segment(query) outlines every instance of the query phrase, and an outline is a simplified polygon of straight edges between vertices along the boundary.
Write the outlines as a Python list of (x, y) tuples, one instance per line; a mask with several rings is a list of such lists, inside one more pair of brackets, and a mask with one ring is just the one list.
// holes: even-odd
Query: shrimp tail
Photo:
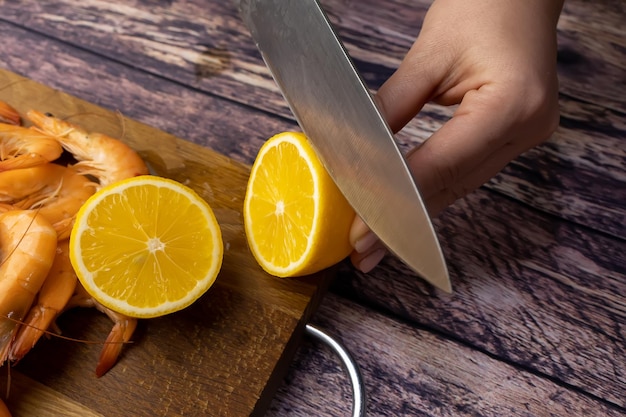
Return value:
[(137, 319), (118, 315), (119, 317), (112, 318), (115, 323), (107, 338), (104, 346), (101, 352), (96, 368), (96, 376), (100, 377), (110, 370), (117, 361), (124, 344), (129, 342), (137, 326)]
[(25, 321), (30, 324), (21, 327), (15, 340), (11, 345), (9, 357), (11, 361), (15, 361), (16, 362), (23, 358), (35, 345), (39, 338), (43, 335), (49, 324), (53, 321), (56, 316), (56, 312), (39, 306), (36, 306), (30, 310), (29, 315)]
[(117, 361), (121, 352), (123, 345), (129, 342), (137, 326), (138, 320), (115, 312), (102, 305), (89, 295), (78, 280), (74, 294), (67, 305), (66, 309), (77, 307), (95, 308), (106, 315), (115, 323), (107, 338), (96, 366), (96, 376), (100, 377), (110, 370)]
[(15, 125), (21, 125), (21, 118), (17, 110), (4, 101), (0, 101), (0, 122)]
[(11, 361), (18, 361), (22, 358), (32, 349), (43, 334), (53, 325), (55, 320), (68, 303), (75, 290), (77, 278), (71, 265), (69, 257), (68, 240), (60, 241), (54, 261), (46, 279), (39, 292), (36, 304), (31, 308), (12, 345), (10, 355)]

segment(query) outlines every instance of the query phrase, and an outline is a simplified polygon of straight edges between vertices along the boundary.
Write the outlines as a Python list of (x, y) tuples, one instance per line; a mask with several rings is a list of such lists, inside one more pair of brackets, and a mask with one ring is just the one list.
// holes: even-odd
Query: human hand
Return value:
[[(564, 0), (435, 0), (426, 15), (419, 35), (398, 69), (381, 87), (375, 97), (383, 115), (394, 132), (400, 131), (428, 102), (449, 106), (459, 104), (452, 117), (425, 142), (408, 153), (406, 160), (432, 218), (451, 203), (477, 188), (495, 175), (516, 156), (547, 139), (558, 126), (559, 116), (556, 64), (556, 26)], [(367, 272), (376, 266), (386, 253), (383, 245), (357, 216), (352, 226), (350, 238), (354, 249), (350, 259), (357, 269)]]

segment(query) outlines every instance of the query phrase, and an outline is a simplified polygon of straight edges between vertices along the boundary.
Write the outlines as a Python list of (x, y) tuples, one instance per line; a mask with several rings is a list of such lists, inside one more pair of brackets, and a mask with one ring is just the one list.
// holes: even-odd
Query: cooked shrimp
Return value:
[(81, 173), (91, 175), (99, 180), (101, 187), (119, 180), (140, 175), (148, 174), (147, 166), (138, 154), (126, 144), (119, 140), (100, 133), (88, 132), (80, 127), (59, 119), (31, 109), (26, 115), (41, 131), (57, 138), (63, 147), (73, 155), (79, 162), (73, 166)]
[(115, 312), (105, 307), (90, 296), (81, 284), (77, 282), (75, 294), (71, 299), (67, 306), (68, 309), (76, 307), (94, 307), (99, 311), (107, 315), (114, 323), (114, 325), (106, 340), (98, 361), (96, 368), (96, 376), (99, 377), (105, 374), (116, 362), (120, 354), (124, 344), (129, 342), (137, 326), (137, 319), (125, 316)]
[(23, 320), (28, 312), (52, 265), (55, 256), (57, 244), (57, 235), (51, 224), (42, 216), (35, 211), (13, 210), (0, 214), (0, 366), (8, 359), (10, 345), (18, 328), (17, 322)]
[(15, 109), (6, 102), (0, 100), (0, 122), (15, 125), (21, 125), (21, 118), (19, 114), (16, 109)]
[(1, 203), (0, 201), (0, 213), (5, 213), (3, 212), (14, 210), (18, 210), (16, 207), (10, 204), (6, 203)]
[(31, 308), (24, 322), (20, 327), (11, 348), (10, 358), (13, 362), (19, 360), (32, 349), (41, 336), (53, 325), (55, 320), (64, 309), (74, 293), (77, 281), (77, 277), (72, 267), (69, 256), (69, 241), (66, 239), (59, 242), (53, 264), (37, 296), (36, 302)]
[(60, 143), (53, 137), (37, 130), (30, 128), (3, 123), (0, 123), (0, 171), (29, 167), (55, 160), (62, 154), (63, 149)]
[(47, 163), (29, 168), (0, 172), (0, 203), (10, 204), (20, 209), (37, 209), (46, 219), (52, 223), (61, 239), (68, 236), (75, 216), (82, 204), (94, 193), (96, 184), (74, 170), (63, 166), (51, 163)]

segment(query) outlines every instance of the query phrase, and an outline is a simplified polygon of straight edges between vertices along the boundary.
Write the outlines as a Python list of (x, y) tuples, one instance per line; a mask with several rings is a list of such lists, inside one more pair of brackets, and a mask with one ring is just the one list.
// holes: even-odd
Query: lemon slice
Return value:
[(266, 272), (279, 277), (300, 276), (315, 273), (343, 260), (352, 250), (349, 240), (349, 232), (355, 213), (323, 166), (304, 134), (295, 132), (283, 132), (272, 137), (262, 146), (252, 167), (244, 202), (244, 219), (246, 235), (250, 249), (256, 260)]
[(207, 291), (214, 282), (222, 264), (223, 246), (220, 228), (210, 206), (191, 189), (175, 181), (155, 176), (146, 175), (123, 180), (104, 187), (88, 199), (78, 212), (70, 237), (70, 259), (80, 281), (88, 293), (101, 304), (119, 313), (138, 318), (152, 318), (180, 310), (191, 304)]

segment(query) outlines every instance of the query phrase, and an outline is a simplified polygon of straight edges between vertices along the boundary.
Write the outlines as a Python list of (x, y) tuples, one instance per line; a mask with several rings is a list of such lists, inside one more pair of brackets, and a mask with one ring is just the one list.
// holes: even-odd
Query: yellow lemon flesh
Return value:
[(132, 317), (145, 318), (157, 317), (183, 309), (203, 295), (214, 282), (222, 264), (223, 246), (220, 228), (210, 206), (191, 189), (175, 181), (155, 176), (146, 175), (123, 180), (102, 188), (87, 200), (78, 213), (70, 237), (70, 259), (80, 281), (88, 293), (101, 304), (115, 311)]
[(349, 232), (355, 213), (323, 166), (304, 134), (295, 132), (284, 132), (270, 138), (261, 148), (252, 167), (244, 203), (244, 219), (246, 235), (250, 249), (257, 261), (265, 271), (274, 276), (286, 277), (312, 274), (339, 262), (353, 250), (349, 241)]

